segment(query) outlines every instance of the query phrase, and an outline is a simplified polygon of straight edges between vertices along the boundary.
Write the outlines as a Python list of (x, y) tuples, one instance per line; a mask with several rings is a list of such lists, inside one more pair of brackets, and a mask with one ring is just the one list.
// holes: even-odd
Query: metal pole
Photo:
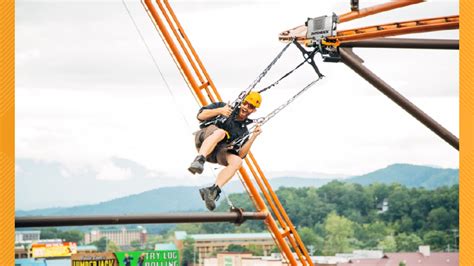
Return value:
[[(386, 3), (361, 9), (354, 10), (353, 11), (351, 7), (351, 12), (344, 14), (339, 16), (339, 22), (341, 23), (368, 16), (371, 15), (387, 11), (423, 2), (423, 0), (403, 0), (401, 1), (393, 1)], [(352, 3), (354, 1), (351, 1), (351, 5)]]
[(43, 227), (66, 226), (102, 225), (123, 224), (147, 224), (170, 223), (189, 223), (212, 222), (226, 222), (239, 223), (246, 220), (262, 220), (266, 219), (268, 214), (264, 212), (241, 212), (241, 213), (232, 211), (227, 213), (168, 213), (149, 215), (134, 215), (112, 216), (47, 216), (25, 217), (15, 217), (15, 227)]
[(378, 38), (376, 39), (367, 40), (344, 42), (346, 43), (341, 43), (340, 47), (349, 47), (372, 48), (397, 48), (420, 49), (446, 49), (459, 50), (459, 40), (428, 39), (422, 39), (400, 38)]
[(348, 66), (379, 90), (405, 110), (422, 123), (444, 140), (456, 149), (459, 150), (459, 139), (429, 116), (403, 96), (363, 65), (351, 52), (346, 50), (351, 48), (340, 48), (340, 53), (342, 61)]

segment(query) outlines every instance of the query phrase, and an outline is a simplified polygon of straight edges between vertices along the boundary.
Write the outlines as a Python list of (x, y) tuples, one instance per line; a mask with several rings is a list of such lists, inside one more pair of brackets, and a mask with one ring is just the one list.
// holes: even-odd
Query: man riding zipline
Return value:
[(220, 172), (217, 177), (214, 185), (199, 190), (201, 196), (209, 210), (214, 210), (216, 206), (215, 202), (219, 197), (222, 188), (234, 175), (239, 170), (242, 165), (242, 160), (248, 153), (252, 144), (261, 132), (260, 125), (257, 124), (250, 138), (247, 126), (254, 121), (248, 118), (261, 104), (261, 95), (257, 92), (251, 91), (244, 99), (239, 107), (232, 110), (231, 107), (223, 102), (216, 102), (201, 108), (198, 113), (197, 118), (201, 123), (201, 130), (195, 133), (195, 143), (198, 151), (198, 155), (187, 170), (194, 174), (203, 172), (205, 161), (225, 166)]

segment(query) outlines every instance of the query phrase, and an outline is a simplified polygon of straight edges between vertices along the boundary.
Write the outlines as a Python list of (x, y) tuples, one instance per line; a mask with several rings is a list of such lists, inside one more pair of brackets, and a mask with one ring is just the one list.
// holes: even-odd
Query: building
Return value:
[(226, 252), (217, 254), (217, 257), (209, 258), (205, 258), (203, 265), (206, 266), (222, 266), (220, 265), (227, 266), (287, 266), (288, 264), (282, 261), (280, 256), (273, 256), (255, 257), (250, 253), (242, 253)]
[(389, 207), (388, 199), (384, 199), (382, 203), (377, 204), (377, 211), (378, 209), (377, 213), (386, 213), (384, 212), (388, 211)]
[(15, 231), (15, 244), (31, 243), (35, 241), (39, 241), (40, 239), (40, 233), (42, 233), (38, 230), (32, 230), (28, 231)]
[(26, 245), (22, 244), (22, 245), (15, 246), (14, 251), (15, 255), (15, 259), (23, 259), (30, 258), (34, 257), (32, 255), (31, 245)]
[(177, 231), (175, 234), (175, 241), (176, 245), (179, 249), (183, 249), (183, 240), (189, 237), (194, 240), (195, 255), (197, 256), (196, 261), (199, 265), (203, 264), (205, 258), (208, 258), (226, 250), (230, 244), (247, 247), (250, 245), (254, 245), (262, 248), (265, 256), (269, 255), (275, 246), (274, 241), (270, 233), (251, 233), (229, 234), (193, 234), (187, 235), (187, 233), (183, 231)]
[(124, 227), (117, 229), (107, 229), (93, 230), (85, 234), (84, 239), (85, 244), (89, 244), (99, 240), (103, 237), (121, 247), (130, 246), (132, 242), (137, 241), (142, 245), (146, 244), (147, 234), (147, 230), (140, 226), (135, 229), (128, 229)]
[(98, 252), (98, 248), (96, 246), (92, 245), (85, 245), (81, 246), (77, 246), (77, 253), (94, 253)]
[[(405, 265), (409, 266), (413, 265), (422, 266), (440, 266), (459, 265), (459, 253), (455, 252), (436, 252), (432, 253), (429, 246), (420, 246), (418, 252), (383, 253), (381, 250), (356, 250), (351, 253), (339, 254), (335, 256), (315, 256), (311, 257), (315, 266), (396, 266)], [(217, 256), (204, 258), (200, 265), (209, 266), (272, 266), (289, 265), (277, 253), (270, 256), (264, 256), (260, 257), (254, 256), (250, 253), (220, 252)]]
[(368, 266), (397, 266), (401, 265), (434, 266), (440, 266), (459, 265), (459, 253), (455, 252), (430, 252), (430, 246), (420, 246), (418, 252), (385, 253), (382, 258), (375, 259), (363, 258), (351, 258), (348, 262), (342, 263), (338, 263), (337, 266), (354, 266), (361, 265)]
[(15, 266), (70, 266), (71, 264), (71, 260), (69, 259), (56, 259), (52, 260), (46, 259), (34, 259), (30, 258), (32, 259), (15, 259)]
[(424, 256), (417, 252), (406, 252), (402, 253), (386, 253), (383, 258), (379, 259), (352, 259), (345, 263), (336, 264), (339, 266), (355, 266), (359, 265), (370, 266), (396, 266), (403, 265), (434, 266), (440, 266), (459, 265), (459, 253), (438, 252), (432, 253), (428, 256)]

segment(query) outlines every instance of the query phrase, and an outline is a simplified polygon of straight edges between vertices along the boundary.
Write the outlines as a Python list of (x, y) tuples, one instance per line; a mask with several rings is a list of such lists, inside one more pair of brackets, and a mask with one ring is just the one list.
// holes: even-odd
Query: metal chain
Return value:
[(255, 87), (269, 71), (276, 63), (277, 62), (292, 43), (293, 42), (289, 42), (279, 53), (270, 63), (260, 74), (248, 87), (246, 90), (240, 93), (237, 99), (232, 102), (231, 106), (236, 107), (236, 103), (240, 103), (250, 91), (254, 89)]
[(261, 93), (264, 92), (277, 85), (284, 79), (287, 77), (311, 59), (312, 59), (317, 50), (316, 49), (311, 52), (310, 56), (309, 56), (294, 68), (285, 74), (279, 79), (275, 82), (262, 89), (257, 92)]
[(263, 121), (257, 121), (257, 123), (259, 123), (262, 125), (269, 121), (272, 118), (291, 103), (299, 96), (315, 84), (320, 80), (323, 78), (319, 78), (306, 85), (305, 87), (292, 97), (285, 103), (281, 105), (273, 111), (263, 118)]
[[(302, 89), (292, 97), (285, 103), (281, 105), (268, 114), (267, 116), (257, 119), (254, 120), (254, 123), (261, 125), (265, 124), (267, 122), (290, 104), (298, 97), (306, 91), (324, 77), (325, 76), (323, 76), (311, 82)], [(240, 147), (248, 136), (250, 136), (253, 132), (256, 126), (257, 125), (253, 125), (247, 134), (244, 135), (238, 138), (231, 142), (228, 146), (233, 146), (237, 145), (237, 147)]]
[[(232, 201), (231, 201), (229, 196), (227, 196), (227, 195), (223, 189), (224, 188), (221, 188), (221, 192), (224, 196), (226, 200), (228, 205), (232, 208), (236, 208)], [(214, 176), (214, 179), (217, 179), (217, 176), (215, 172), (218, 168), (211, 168), (213, 176)], [(217, 198), (216, 202), (218, 200)]]
[(217, 116), (214, 120), (206, 122), (207, 125), (211, 124), (224, 123), (227, 119), (235, 117), (236, 113), (237, 110), (240, 105), (240, 104), (248, 94), (251, 90), (252, 91), (255, 87), (269, 71), (276, 63), (277, 62), (292, 43), (293, 42), (289, 42), (277, 55), (270, 63), (248, 87), (245, 91), (242, 91), (239, 95), (230, 105), (232, 109), (232, 113), (230, 117), (226, 117), (221, 115)]
[(232, 201), (231, 201), (229, 196), (226, 196), (228, 195), (224, 192), (225, 191), (221, 189), (221, 193), (223, 194), (226, 199), (227, 203), (229, 206), (229, 207), (234, 208), (236, 208)]

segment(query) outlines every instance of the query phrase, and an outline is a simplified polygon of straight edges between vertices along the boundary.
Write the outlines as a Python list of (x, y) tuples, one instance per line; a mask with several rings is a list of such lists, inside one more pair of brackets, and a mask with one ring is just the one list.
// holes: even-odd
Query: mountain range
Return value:
[[(198, 186), (175, 186), (173, 187), (165, 187), (153, 189), (147, 191), (94, 204), (82, 205), (73, 207), (53, 208), (46, 208), (27, 211), (17, 210), (16, 216), (59, 215), (87, 215), (124, 214), (136, 214), (169, 212), (203, 211), (204, 207), (201, 199), (198, 193)], [(451, 186), (459, 183), (459, 169), (446, 169), (424, 166), (405, 164), (394, 164), (382, 169), (377, 170), (364, 175), (342, 178), (314, 178), (287, 176), (269, 179), (269, 181), (275, 191), (281, 187), (319, 187), (333, 180), (339, 180), (344, 182), (357, 183), (363, 185), (368, 185), (376, 182), (389, 184), (394, 183), (399, 183), (408, 187), (423, 187), (427, 189), (432, 189), (443, 186)], [(238, 181), (233, 181), (225, 187), (225, 193), (239, 193), (243, 192), (242, 184)]]

